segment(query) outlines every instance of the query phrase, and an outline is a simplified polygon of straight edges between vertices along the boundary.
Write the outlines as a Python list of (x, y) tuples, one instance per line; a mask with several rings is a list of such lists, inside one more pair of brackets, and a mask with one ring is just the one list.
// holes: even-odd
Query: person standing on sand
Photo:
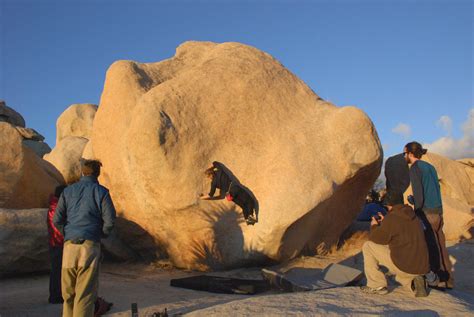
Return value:
[[(409, 196), (409, 201), (414, 207), (416, 214), (423, 222), (425, 229), (425, 235), (428, 246), (431, 271), (435, 273), (445, 288), (452, 288), (454, 284), (454, 280), (452, 274), (452, 267), (446, 247), (445, 238), (443, 230), (443, 212), (441, 194), (438, 176), (435, 168), (427, 162), (421, 160), (422, 155), (426, 154), (427, 150), (422, 148), (421, 144), (417, 142), (411, 142), (405, 145), (403, 153), (406, 161), (411, 165), (409, 170), (410, 180), (413, 192), (413, 196)], [(440, 285), (431, 285), (435, 287)]]
[(50, 195), (48, 212), (47, 217), (49, 251), (51, 264), (51, 269), (49, 285), (49, 295), (48, 302), (52, 304), (59, 304), (63, 302), (61, 291), (61, 270), (64, 238), (60, 231), (53, 225), (53, 218), (59, 198), (66, 186), (64, 185), (60, 185), (55, 188), (55, 193)]
[(101, 252), (100, 243), (101, 238), (109, 235), (114, 227), (116, 212), (108, 190), (99, 184), (97, 179), (100, 174), (101, 162), (93, 160), (83, 160), (82, 165), (82, 176), (80, 181), (67, 187), (64, 191), (59, 200), (53, 220), (54, 225), (64, 233), (64, 244), (62, 268), (62, 293), (64, 301), (63, 308), (63, 317), (69, 317), (94, 316), (94, 304), (97, 299), (100, 256)]
[(379, 270), (380, 265), (385, 267), (396, 276), (396, 280), (405, 288), (415, 293), (416, 297), (427, 297), (426, 283), (423, 275), (429, 272), (428, 250), (424, 236), (423, 228), (413, 209), (408, 205), (394, 203), (403, 199), (402, 193), (388, 192), (386, 198), (388, 214), (384, 217), (380, 212), (378, 218), (372, 217), (369, 240), (364, 243), (362, 250), (364, 261), (364, 270), (367, 280), (367, 285), (360, 287), (362, 291), (369, 294), (388, 295), (387, 281), (383, 272)]

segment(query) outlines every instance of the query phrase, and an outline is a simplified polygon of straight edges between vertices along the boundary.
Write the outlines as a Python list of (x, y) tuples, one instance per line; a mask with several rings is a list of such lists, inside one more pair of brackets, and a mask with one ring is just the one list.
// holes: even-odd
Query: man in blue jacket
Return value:
[(422, 148), (421, 144), (417, 142), (409, 142), (404, 149), (404, 155), (406, 160), (411, 166), (409, 172), (413, 195), (409, 197), (409, 201), (414, 207), (416, 214), (424, 223), (426, 240), (428, 245), (431, 271), (437, 274), (444, 288), (452, 288), (454, 281), (451, 269), (452, 266), (450, 261), (445, 242), (445, 236), (443, 230), (443, 212), (441, 194), (438, 176), (435, 168), (430, 164), (420, 159), (422, 155), (427, 154), (427, 150)]
[(63, 312), (63, 317), (94, 316), (94, 303), (97, 297), (98, 289), (98, 279), (100, 256), (100, 240), (110, 234), (115, 222), (116, 212), (107, 188), (100, 185), (97, 179), (100, 174), (101, 162), (92, 160), (84, 160), (82, 164), (82, 176), (80, 181), (67, 187), (60, 197), (53, 220), (55, 226), (63, 232), (65, 240), (63, 254), (61, 286), (64, 301)]

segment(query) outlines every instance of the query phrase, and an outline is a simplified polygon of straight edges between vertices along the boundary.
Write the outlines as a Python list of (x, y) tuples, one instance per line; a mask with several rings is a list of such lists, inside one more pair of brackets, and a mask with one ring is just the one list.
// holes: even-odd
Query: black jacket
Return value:
[(212, 197), (214, 196), (216, 188), (220, 188), (220, 196), (224, 196), (224, 194), (228, 191), (231, 184), (231, 180), (229, 176), (225, 171), (225, 169), (222, 165), (221, 163), (214, 161), (216, 162), (213, 162), (214, 169), (216, 170), (214, 175), (212, 179), (210, 193), (209, 191), (209, 196)]

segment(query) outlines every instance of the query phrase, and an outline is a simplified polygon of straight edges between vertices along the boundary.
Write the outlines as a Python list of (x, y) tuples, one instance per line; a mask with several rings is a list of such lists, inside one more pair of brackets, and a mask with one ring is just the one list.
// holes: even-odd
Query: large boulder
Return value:
[(56, 169), (49, 163), (40, 158), (33, 150), (23, 144), (23, 138), (15, 127), (8, 123), (0, 122), (0, 164), (0, 208), (18, 208), (18, 209), (47, 207), (49, 195), (54, 192), (55, 187), (65, 182), (62, 177)]
[[(50, 268), (50, 262), (48, 250), (48, 231), (46, 221), (48, 209), (4, 209), (0, 208), (0, 276), (46, 271)], [(130, 260), (136, 258), (137, 255), (128, 246), (123, 243), (114, 231), (108, 238), (101, 241), (102, 245), (107, 257), (117, 260)]]
[(455, 161), (439, 155), (428, 152), (426, 156), (423, 156), (423, 159), (432, 164), (436, 169), (438, 174), (442, 195), (444, 218), (444, 232), (448, 240), (457, 240), (461, 238), (472, 238), (471, 229), (474, 225), (474, 166), (461, 162)]
[(84, 138), (89, 139), (92, 131), (92, 126), (95, 115), (97, 111), (97, 105), (91, 104), (73, 104), (66, 109), (60, 116), (57, 120), (57, 133), (56, 144), (59, 144), (63, 138), (72, 136), (76, 137), (80, 137)]
[(50, 153), (45, 155), (44, 159), (56, 167), (62, 175), (68, 184), (76, 182), (81, 177), (81, 167), (80, 160), (82, 156), (82, 153), (88, 141), (86, 138), (70, 136), (61, 140), (54, 149)]
[[(78, 180), (81, 175), (81, 171), (80, 160), (87, 145), (91, 134), (94, 118), (97, 111), (97, 106), (92, 104), (73, 104), (64, 111), (57, 120), (57, 136), (56, 145), (52, 152), (44, 156), (45, 160), (50, 162), (61, 172), (67, 183), (72, 183)], [(88, 148), (92, 147), (89, 144)]]
[[(178, 47), (174, 57), (161, 62), (145, 64), (129, 61), (116, 61), (108, 70), (99, 108), (94, 120), (92, 143), (94, 155), (103, 162), (101, 182), (109, 187), (120, 216), (149, 234), (157, 245), (162, 246), (177, 266), (198, 269), (231, 267), (268, 259), (281, 260), (293, 258), (304, 250), (325, 250), (335, 244), (361, 208), (366, 194), (379, 174), (382, 162), (382, 149), (374, 126), (365, 113), (354, 107), (337, 107), (321, 99), (305, 84), (270, 55), (252, 47), (236, 43), (187, 42)], [(254, 195), (259, 205), (259, 222), (253, 226), (246, 226), (239, 206), (224, 200), (199, 200), (200, 194), (208, 191), (209, 184), (204, 181), (203, 171), (215, 160), (223, 163)]]
[(48, 238), (48, 231), (46, 225), (46, 221), (47, 209), (18, 209), (14, 210), (6, 209), (0, 209), (0, 276), (14, 274), (45, 271), (49, 269)]
[(7, 122), (20, 127), (25, 127), (25, 121), (23, 117), (17, 112), (13, 109), (7, 106), (5, 102), (2, 100), (0, 100), (0, 122)]

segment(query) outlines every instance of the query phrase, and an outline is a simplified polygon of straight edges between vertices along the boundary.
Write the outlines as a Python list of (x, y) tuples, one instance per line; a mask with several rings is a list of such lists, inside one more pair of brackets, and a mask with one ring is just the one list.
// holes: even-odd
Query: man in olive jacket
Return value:
[(415, 292), (415, 296), (427, 296), (425, 281), (423, 275), (429, 272), (429, 264), (428, 251), (422, 225), (412, 208), (408, 205), (398, 204), (391, 206), (391, 202), (399, 200), (395, 197), (401, 194), (389, 193), (388, 202), (389, 213), (384, 217), (380, 213), (378, 220), (373, 217), (369, 237), (369, 241), (365, 242), (362, 249), (364, 260), (364, 269), (367, 280), (367, 286), (361, 287), (362, 291), (373, 294), (388, 294), (387, 283), (384, 273), (379, 270), (379, 265), (385, 266), (391, 273), (396, 275), (396, 280), (405, 287)]

